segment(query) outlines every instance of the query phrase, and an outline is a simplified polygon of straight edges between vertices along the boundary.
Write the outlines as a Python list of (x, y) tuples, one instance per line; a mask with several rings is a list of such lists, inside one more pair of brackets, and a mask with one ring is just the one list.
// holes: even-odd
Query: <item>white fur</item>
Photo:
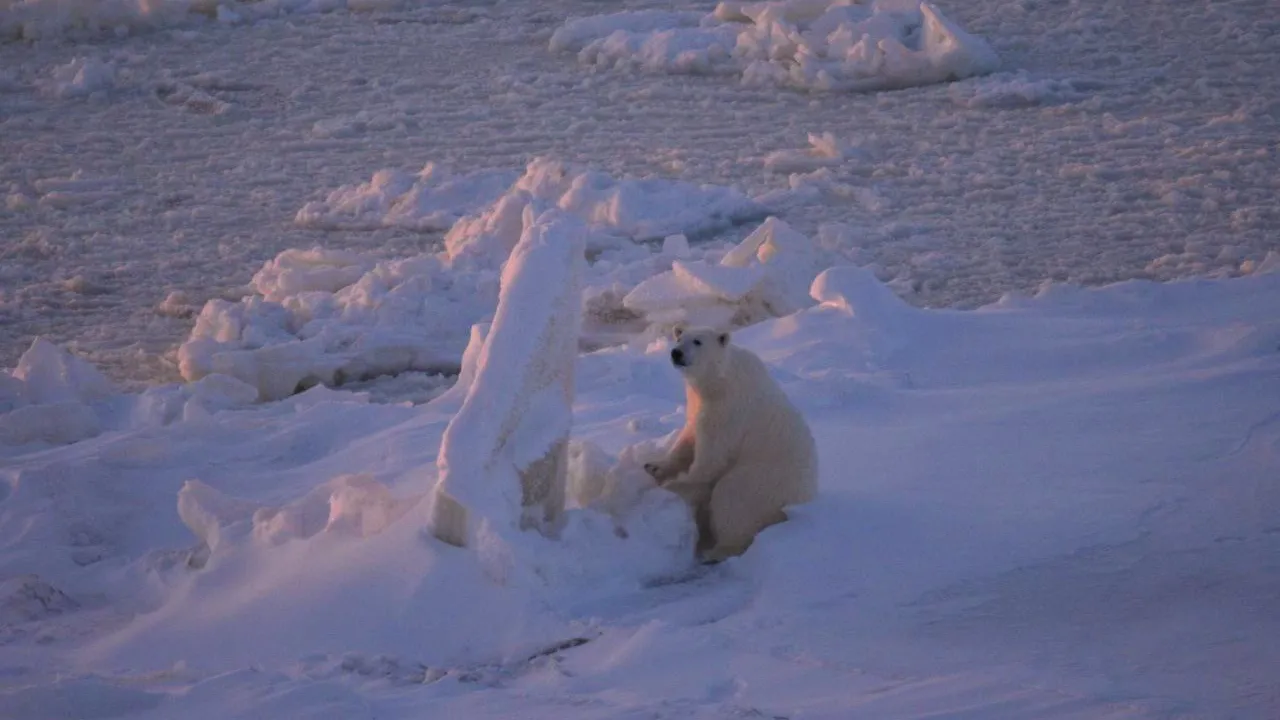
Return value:
[(762, 529), (785, 519), (784, 507), (810, 501), (817, 491), (817, 449), (805, 420), (771, 376), (763, 362), (751, 352), (731, 344), (728, 334), (705, 328), (677, 330), (672, 359), (686, 380), (687, 423), (664, 459), (645, 467), (661, 485), (685, 498), (694, 509), (700, 532), (699, 548), (706, 560), (720, 560), (743, 553)]

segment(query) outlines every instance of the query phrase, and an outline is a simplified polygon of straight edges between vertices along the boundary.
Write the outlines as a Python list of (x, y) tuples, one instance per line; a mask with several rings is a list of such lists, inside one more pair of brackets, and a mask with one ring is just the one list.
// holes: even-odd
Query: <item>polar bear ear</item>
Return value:
[(672, 336), (675, 341), (680, 341), (686, 329), (685, 325), (682, 323), (678, 323), (680, 324), (675, 325), (672, 331)]
[(730, 334), (726, 332), (722, 333), (718, 336), (719, 344), (726, 347), (730, 339)]

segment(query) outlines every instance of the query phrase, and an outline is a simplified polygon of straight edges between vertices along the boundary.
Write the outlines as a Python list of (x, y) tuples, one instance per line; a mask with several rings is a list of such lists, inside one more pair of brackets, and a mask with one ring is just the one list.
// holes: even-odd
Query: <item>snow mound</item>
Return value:
[(435, 490), (433, 530), (438, 538), (459, 546), (485, 546), (484, 532), (507, 538), (512, 531), (536, 527), (551, 535), (558, 531), (564, 509), (568, 437), (572, 419), (573, 371), (581, 322), (581, 290), (587, 229), (579, 219), (554, 208), (533, 219), (534, 207), (526, 207), (525, 231), (504, 268), (497, 313), (484, 338), (462, 407), (445, 432), (437, 463), (441, 474)]
[(763, 215), (763, 207), (733, 188), (650, 179), (616, 179), (602, 173), (542, 158), (530, 162), (524, 174), (511, 183), (511, 173), (480, 173), (447, 179), (431, 167), (417, 176), (381, 170), (368, 185), (336, 191), (325, 204), (305, 206), (298, 216), (349, 227), (409, 223), (421, 229), (456, 217), (444, 240), (444, 251), (398, 260), (377, 260), (357, 253), (320, 249), (285, 251), (265, 264), (250, 283), (255, 294), (237, 303), (216, 299), (205, 304), (188, 339), (179, 350), (180, 372), (190, 382), (218, 372), (256, 387), (263, 400), (280, 399), (315, 384), (336, 385), (409, 371), (456, 372), (474, 324), (488, 320), (497, 304), (500, 270), (533, 217), (528, 209), (554, 207), (585, 224), (585, 252), (596, 264), (592, 274), (612, 282), (636, 283), (660, 270), (663, 254), (637, 242), (658, 240), (677, 234), (702, 235)]
[(622, 299), (625, 307), (642, 315), (653, 325), (668, 326), (683, 323), (724, 327), (747, 325), (767, 318), (788, 315), (811, 304), (808, 291), (824, 260), (824, 253), (810, 239), (775, 217), (770, 217), (738, 245), (723, 255), (719, 263), (674, 261), (671, 270), (643, 281)]
[(0, 444), (19, 445), (34, 442), (54, 444), (69, 444), (98, 434), (103, 427), (93, 406), (115, 392), (109, 381), (92, 365), (41, 338), (37, 338), (22, 356), (12, 373), (0, 375)]
[(826, 269), (813, 282), (810, 293), (813, 299), (822, 305), (836, 309), (874, 325), (892, 326), (917, 311), (894, 293), (888, 286), (880, 281), (869, 269), (849, 266), (843, 266)]
[(745, 84), (778, 85), (818, 91), (870, 91), (932, 84), (990, 73), (1000, 65), (997, 55), (985, 41), (964, 31), (929, 2), (854, 4), (841, 0), (784, 0), (771, 2), (721, 2), (712, 14), (698, 18), (689, 13), (669, 13), (658, 11), (626, 12), (569, 21), (553, 34), (549, 47), (554, 51), (575, 52), (582, 63), (605, 67), (633, 67), (673, 73), (738, 73)]
[(378, 171), (368, 183), (352, 186), (344, 186), (331, 192), (325, 200), (308, 203), (298, 211), (295, 221), (300, 226), (324, 229), (372, 229), (380, 227), (398, 227), (421, 231), (449, 229), (461, 216), (474, 212), (497, 199), (516, 178), (516, 173), (505, 171), (481, 171), (454, 177), (431, 162), (416, 175), (388, 168)]
[(110, 383), (93, 365), (70, 354), (42, 338), (37, 338), (23, 355), (11, 376), (23, 384), (22, 397), (32, 404), (43, 404), (61, 402), (76, 402), (87, 403), (103, 399), (114, 392)]

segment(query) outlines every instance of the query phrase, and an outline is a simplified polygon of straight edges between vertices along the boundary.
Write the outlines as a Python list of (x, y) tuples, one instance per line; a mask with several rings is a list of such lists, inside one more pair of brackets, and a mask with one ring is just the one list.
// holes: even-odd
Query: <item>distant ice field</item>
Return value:
[[(442, 248), (446, 225), (381, 223), (375, 227), (297, 222), (299, 210), (388, 167), (414, 173), (429, 163), (460, 174), (488, 170), (519, 174), (534, 157), (552, 156), (622, 178), (654, 177), (737, 188), (806, 235), (833, 221), (850, 225), (850, 254), (915, 305), (972, 307), (1052, 281), (1096, 285), (1124, 279), (1246, 275), (1280, 244), (1280, 18), (1265, 0), (1170, 6), (1151, 3), (958, 1), (937, 4), (948, 20), (990, 44), (1001, 62), (995, 73), (885, 92), (813, 91), (720, 73), (671, 74), (619, 62), (597, 64), (551, 47), (552, 34), (573, 19), (625, 10), (656, 9), (711, 13), (714, 2), (363, 3), (369, 12), (300, 13), (301, 4), (274, 3), (279, 13), (186, 17), (179, 21), (49, 33), (42, 40), (0, 40), (0, 367), (12, 367), (37, 334), (68, 346), (126, 385), (139, 386), (178, 378), (177, 346), (192, 332), (194, 314), (211, 298), (242, 298), (254, 274), (285, 249), (322, 247), (394, 260)], [(757, 224), (749, 222), (692, 241), (738, 241)]]

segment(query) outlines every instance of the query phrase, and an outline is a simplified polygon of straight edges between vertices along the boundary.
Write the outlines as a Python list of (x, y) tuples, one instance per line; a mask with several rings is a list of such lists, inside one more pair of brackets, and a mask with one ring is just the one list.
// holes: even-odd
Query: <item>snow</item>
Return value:
[(819, 134), (809, 133), (808, 138), (811, 147), (805, 150), (780, 150), (772, 152), (765, 156), (763, 162), (766, 169), (772, 172), (784, 174), (811, 172), (823, 168), (837, 166), (849, 158), (856, 157), (858, 149), (828, 133)]
[(61, 99), (90, 94), (111, 89), (115, 83), (115, 72), (113, 67), (93, 58), (75, 58), (66, 65), (55, 67), (43, 90), (50, 96)]
[(719, 263), (673, 261), (671, 270), (642, 281), (622, 299), (624, 307), (644, 316), (651, 324), (667, 327), (681, 323), (724, 327), (749, 324), (765, 318), (787, 315), (810, 304), (808, 289), (821, 266), (825, 255), (812, 241), (775, 217), (770, 217), (737, 246), (724, 253)]
[(958, 105), (970, 108), (1012, 108), (1080, 101), (1088, 96), (1091, 86), (1096, 88), (1097, 84), (1079, 80), (1047, 78), (1032, 78), (1025, 69), (1010, 73), (998, 73), (982, 78), (966, 86), (956, 85), (951, 88), (951, 99)]
[(345, 186), (334, 191), (323, 201), (309, 203), (297, 212), (296, 222), (301, 226), (328, 229), (368, 229), (376, 227), (402, 227), (415, 230), (448, 230), (461, 217), (475, 212), (500, 197), (516, 178), (516, 173), (498, 171), (473, 173), (458, 177), (451, 177), (433, 164), (429, 165), (416, 175), (390, 169), (379, 170), (368, 183), (355, 186)]
[[(109, 710), (119, 717), (347, 714), (371, 707), (382, 717), (612, 717), (682, 708), (694, 718), (737, 714), (907, 717), (968, 711), (995, 718), (1167, 717), (1170, 713), (1263, 717), (1273, 711), (1278, 558), (1274, 529), (1280, 437), (1275, 411), (1280, 274), (1175, 283), (1128, 282), (1091, 290), (1057, 285), (971, 311), (913, 309), (864, 267), (825, 268), (814, 280), (809, 308), (739, 330), (734, 340), (760, 354), (815, 429), (822, 470), (819, 497), (764, 534), (746, 555), (711, 569), (692, 569), (692, 522), (677, 498), (654, 488), (640, 467), (681, 424), (682, 387), (660, 344), (575, 355), (572, 330), (540, 332), (578, 311), (572, 279), (588, 230), (576, 216), (550, 207), (530, 220), (503, 278), (503, 301), (491, 327), (476, 327), (466, 386), (421, 405), (367, 403), (360, 395), (318, 388), (292, 399), (101, 434), (57, 451), (34, 445), (6, 459), (0, 520), (5, 706), (22, 718)], [(570, 368), (575, 379), (566, 467), (568, 503), (554, 538), (521, 530), (517, 466), (543, 453), (568, 426), (524, 379), (544, 377), (559, 399)], [(461, 549), (425, 534), (433, 487), (442, 482), (481, 517)], [(505, 450), (493, 453), (504, 415), (516, 422)], [(747, 258), (787, 233), (774, 231)]]
[(929, 2), (856, 4), (839, 0), (782, 0), (770, 2), (721, 2), (712, 14), (699, 18), (687, 13), (652, 11), (624, 12), (569, 21), (550, 37), (551, 50), (576, 52), (581, 62), (600, 67), (633, 67), (673, 73), (738, 73), (746, 84), (787, 86), (818, 91), (866, 91), (934, 84), (993, 72), (1000, 64), (995, 51), (982, 39), (966, 32)]
[[(464, 4), (338, 0), (199, 3), (0, 1), (0, 368), (0, 404), (0, 715), (19, 718), (437, 717), (498, 718), (732, 717), (1271, 718), (1277, 716), (1277, 452), (1277, 120), (1276, 25), (1271, 3), (970, 2), (941, 4), (926, 34), (927, 10), (908, 0), (836, 7), (826, 0), (785, 4), (567, 0)], [(532, 208), (575, 216), (588, 227), (562, 524), (556, 538), (505, 529), (457, 549), (428, 532), (443, 435), (476, 384), (506, 261)], [(683, 423), (683, 393), (657, 332), (692, 309), (737, 325), (735, 340), (758, 352), (813, 426), (823, 466), (820, 498), (766, 532), (746, 556), (712, 569), (692, 568), (688, 512), (641, 469)], [(563, 429), (563, 413), (533, 413), (523, 447), (532, 458)], [(852, 34), (823, 34), (823, 15), (886, 41), (859, 57)], [(931, 82), (944, 66), (974, 71), (984, 45), (999, 55), (997, 72)], [(211, 343), (193, 358), (201, 379), (180, 384), (183, 339)], [(888, 92), (795, 92), (890, 87), (904, 79), (929, 82)], [(653, 315), (623, 302), (644, 285)]]
[(433, 530), (436, 537), (456, 545), (489, 545), (510, 538), (511, 532), (532, 527), (558, 535), (565, 495), (568, 434), (571, 426), (573, 385), (572, 368), (577, 353), (581, 319), (581, 288), (588, 228), (578, 218), (553, 208), (536, 217), (534, 204), (525, 208), (525, 230), (503, 269), (501, 290), (493, 322), (484, 330), (482, 347), (472, 351), (473, 368), (469, 368), (466, 395), (458, 412), (445, 431), (437, 461), (440, 477), (434, 491)]
[(211, 20), (224, 25), (232, 25), (285, 15), (307, 14), (345, 10), (360, 12), (394, 10), (404, 4), (404, 0), (5, 0), (0, 5), (0, 40), (46, 41), (63, 38), (90, 39), (106, 36), (122, 37), (142, 31), (202, 25), (202, 21)]
[(288, 249), (263, 265), (250, 284), (253, 294), (237, 303), (215, 298), (204, 306), (186, 343), (178, 351), (181, 374), (190, 382), (214, 372), (231, 376), (257, 388), (263, 400), (279, 399), (317, 383), (333, 386), (409, 371), (438, 373), (457, 370), (473, 324), (491, 317), (497, 302), (499, 273), (522, 233), (529, 231), (530, 207), (553, 206), (579, 219), (589, 230), (584, 253), (603, 261), (614, 280), (619, 271), (608, 262), (648, 262), (653, 253), (640, 243), (676, 234), (703, 235), (761, 215), (762, 207), (732, 188), (701, 186), (655, 178), (617, 180), (602, 173), (539, 157), (528, 164), (525, 173), (482, 172), (450, 180), (430, 166), (416, 178), (390, 170), (379, 171), (369, 184), (335, 191), (324, 204), (307, 204), (298, 218), (335, 227), (400, 226), (421, 230), (442, 227), (443, 219), (452, 221), (442, 251), (386, 262), (352, 251)]
[(115, 393), (109, 381), (92, 365), (67, 353), (42, 338), (37, 338), (23, 355), (11, 373), (0, 374), (0, 444), (21, 445), (37, 441), (53, 444), (70, 444), (100, 433), (100, 422), (91, 405)]

